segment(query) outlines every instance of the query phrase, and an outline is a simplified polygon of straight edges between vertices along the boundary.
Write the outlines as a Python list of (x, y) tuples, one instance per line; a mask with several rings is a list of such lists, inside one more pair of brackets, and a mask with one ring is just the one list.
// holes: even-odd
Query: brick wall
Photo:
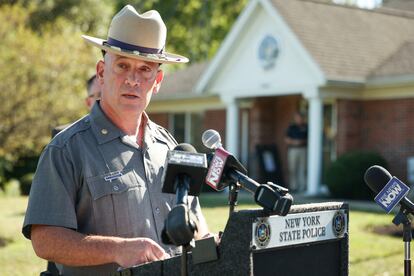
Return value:
[(338, 100), (337, 110), (338, 114), (337, 115), (338, 119), (337, 126), (337, 135), (336, 139), (337, 145), (337, 152), (338, 156), (348, 151), (359, 149), (361, 148), (360, 140), (361, 136), (360, 135), (362, 111), (361, 101)]
[(225, 146), (226, 137), (225, 132), (226, 134), (226, 110), (209, 110), (204, 112), (204, 118), (203, 127), (202, 125), (203, 132), (208, 129), (213, 129), (219, 132), (223, 145)]
[(168, 118), (168, 114), (166, 113), (152, 113), (148, 115), (151, 120), (157, 124), (167, 129), (169, 128), (168, 123), (169, 122)]
[(407, 168), (407, 158), (414, 155), (414, 99), (397, 99), (395, 100), (350, 101), (344, 100), (338, 101), (338, 126), (337, 147), (338, 155), (350, 150), (361, 149), (376, 151), (382, 155), (388, 162), (390, 172), (406, 182)]

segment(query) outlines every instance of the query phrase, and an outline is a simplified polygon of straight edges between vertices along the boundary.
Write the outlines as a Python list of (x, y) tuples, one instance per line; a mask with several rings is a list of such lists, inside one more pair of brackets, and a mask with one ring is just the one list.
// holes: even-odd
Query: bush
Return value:
[(371, 152), (357, 151), (359, 152), (352, 152), (344, 154), (331, 164), (328, 168), (325, 175), (325, 181), (332, 196), (337, 198), (358, 199), (372, 199), (372, 193), (365, 183), (364, 180), (364, 173), (371, 165), (379, 165), (387, 168), (387, 165), (385, 159), (377, 153)]
[(6, 185), (7, 176), (7, 172), (11, 170), (12, 166), (12, 164), (9, 160), (5, 158), (0, 156), (0, 190), (4, 189), (5, 183)]
[(29, 153), (19, 157), (10, 167), (6, 173), (5, 175), (6, 179), (19, 179), (26, 175), (26, 174), (35, 172), (37, 165), (37, 164), (39, 157), (36, 153), (32, 152), (34, 153)]
[(20, 191), (22, 195), (29, 195), (32, 182), (33, 181), (34, 173), (29, 173), (20, 178)]

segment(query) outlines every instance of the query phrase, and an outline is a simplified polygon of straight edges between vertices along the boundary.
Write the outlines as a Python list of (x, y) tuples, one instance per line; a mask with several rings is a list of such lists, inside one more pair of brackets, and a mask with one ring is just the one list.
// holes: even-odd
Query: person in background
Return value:
[(96, 74), (95, 74), (90, 78), (88, 79), (87, 84), (87, 96), (85, 99), (85, 103), (89, 110), (91, 110), (96, 100), (100, 99), (101, 95), (100, 87), (99, 86), (96, 76)]
[(288, 146), (288, 159), (289, 181), (289, 185), (290, 189), (294, 192), (304, 192), (306, 189), (306, 176), (307, 154), (307, 148), (308, 128), (303, 115), (297, 111), (293, 118), (293, 122), (289, 126), (286, 132), (285, 141)]
[[(140, 14), (129, 4), (114, 16), (110, 25), (107, 40), (84, 35), (85, 41), (103, 50), (105, 56), (96, 64), (96, 76), (101, 92), (101, 99), (96, 101), (90, 113), (57, 135), (44, 150), (40, 158), (31, 188), (27, 210), (22, 230), (25, 237), (31, 240), (35, 253), (40, 257), (63, 265), (60, 272), (64, 275), (108, 275), (116, 272), (119, 267), (128, 267), (167, 258), (176, 251), (175, 246), (162, 243), (161, 235), (165, 219), (175, 203), (176, 195), (161, 193), (161, 180), (167, 153), (175, 147), (177, 143), (167, 130), (151, 121), (145, 111), (153, 95), (159, 91), (164, 74), (160, 66), (165, 63), (184, 63), (189, 61), (186, 57), (165, 52), (167, 30), (160, 14), (154, 10)], [(189, 197), (189, 209), (199, 223), (195, 235), (196, 240), (209, 234), (197, 197)]]

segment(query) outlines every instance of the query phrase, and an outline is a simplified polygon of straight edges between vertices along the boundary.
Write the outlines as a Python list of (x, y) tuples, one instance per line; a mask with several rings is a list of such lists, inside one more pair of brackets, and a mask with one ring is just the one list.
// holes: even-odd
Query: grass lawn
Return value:
[[(350, 275), (373, 275), (384, 276), (403, 275), (404, 246), (401, 238), (390, 237), (382, 235), (376, 234), (371, 231), (375, 226), (388, 225), (392, 224), (393, 215), (380, 214), (354, 211), (350, 211)], [(0, 197), (0, 275), (38, 275), (46, 266), (46, 262), (36, 257), (29, 241), (24, 238), (21, 233), (21, 228), (27, 203), (27, 197)], [(210, 228), (211, 232), (217, 232), (224, 229), (226, 221), (228, 217), (228, 209), (226, 199), (221, 197), (208, 195), (201, 198), (204, 213)], [(258, 206), (247, 200), (241, 200), (238, 205), (237, 209), (241, 209), (258, 208)]]

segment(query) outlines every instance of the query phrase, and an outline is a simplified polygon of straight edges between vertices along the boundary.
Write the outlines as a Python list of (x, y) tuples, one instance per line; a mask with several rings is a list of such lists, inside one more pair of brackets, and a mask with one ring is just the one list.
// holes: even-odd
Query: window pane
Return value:
[(201, 113), (194, 113), (192, 114), (191, 115), (191, 128), (190, 135), (191, 135), (190, 139), (190, 143), (196, 148), (197, 152), (207, 152), (207, 148), (202, 144), (202, 140), (201, 140), (203, 128), (202, 129), (203, 123), (203, 114)]
[(180, 114), (174, 114), (173, 126), (173, 133), (172, 133), (174, 137), (177, 141), (179, 143), (184, 143), (185, 141), (185, 114)]

